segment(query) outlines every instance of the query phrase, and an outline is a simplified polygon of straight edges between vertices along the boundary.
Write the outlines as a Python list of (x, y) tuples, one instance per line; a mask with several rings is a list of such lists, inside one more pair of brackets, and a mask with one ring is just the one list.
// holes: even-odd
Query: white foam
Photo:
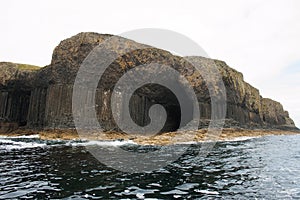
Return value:
[[(11, 150), (14, 149), (35, 148), (37, 147), (52, 146), (50, 147), (57, 146), (64, 146), (62, 145), (71, 146), (92, 146), (94, 145), (99, 146), (103, 146), (116, 147), (128, 144), (137, 145), (137, 143), (136, 143), (131, 140), (127, 140), (119, 141), (121, 140), (108, 141), (104, 141), (84, 140), (55, 140), (53, 144), (50, 143), (50, 144), (45, 141), (39, 140), (38, 141), (40, 142), (32, 141), (15, 141), (12, 139), (38, 139), (40, 135), (33, 135), (27, 136), (23, 135), (25, 136), (15, 136), (11, 137), (5, 136), (0, 137), (0, 143), (2, 143), (0, 146), (1, 149)], [(54, 143), (57, 142), (59, 143)]]
[(200, 142), (192, 141), (187, 141), (183, 142), (176, 142), (173, 144), (181, 144), (186, 145), (197, 144)]
[(14, 136), (0, 136), (0, 138), (5, 138), (18, 139), (18, 138), (23, 139), (21, 138), (30, 139), (38, 139), (39, 137), (39, 135), (37, 134), (33, 134), (35, 135), (28, 135)]
[(193, 191), (198, 192), (204, 194), (218, 195), (220, 193), (216, 191), (202, 190), (197, 189)]
[(95, 145), (100, 146), (120, 146), (128, 144), (132, 144), (137, 145), (137, 143), (136, 143), (131, 140), (125, 140), (121, 141), (117, 140), (113, 141), (99, 141), (89, 140), (91, 141), (77, 142), (68, 142), (67, 145), (76, 146), (91, 146)]
[(16, 149), (33, 148), (46, 146), (46, 144), (33, 142), (26, 142), (16, 141), (5, 139), (0, 139), (0, 143), (4, 143), (5, 144), (1, 146), (2, 148), (2, 146), (5, 148), (3, 149), (10, 150)]
[(143, 193), (137, 193), (136, 196), (138, 199), (144, 199), (145, 197)]
[(181, 195), (188, 194), (188, 192), (179, 190), (177, 189), (176, 189), (169, 191), (165, 192), (161, 192), (161, 194), (166, 195), (171, 195), (169, 194), (176, 195)]
[(238, 137), (230, 139), (222, 140), (225, 141), (230, 141), (228, 142), (233, 141), (243, 141), (252, 139), (261, 137), (259, 136), (240, 136), (242, 137)]

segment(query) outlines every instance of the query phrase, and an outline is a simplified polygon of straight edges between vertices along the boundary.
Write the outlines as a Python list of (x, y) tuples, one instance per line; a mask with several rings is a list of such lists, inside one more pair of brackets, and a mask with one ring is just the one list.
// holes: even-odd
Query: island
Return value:
[[(5, 135), (39, 134), (41, 138), (50, 139), (71, 139), (78, 138), (75, 127), (72, 111), (72, 96), (74, 81), (81, 64), (94, 48), (113, 35), (84, 32), (64, 40), (54, 49), (51, 63), (44, 67), (6, 62), (0, 62), (0, 134)], [(88, 101), (87, 96), (93, 95), (97, 104), (96, 111), (99, 122), (103, 128), (103, 133), (98, 135), (96, 139), (133, 139), (140, 143), (153, 144), (151, 143), (168, 144), (169, 138), (176, 134), (186, 134), (177, 132), (180, 122), (180, 106), (173, 93), (169, 91), (164, 87), (153, 85), (137, 91), (132, 98), (130, 112), (133, 120), (138, 124), (143, 126), (149, 123), (148, 110), (154, 104), (160, 104), (164, 106), (168, 115), (167, 121), (160, 134), (148, 138), (143, 136), (139, 137), (133, 137), (121, 131), (114, 121), (110, 104), (112, 92), (117, 81), (129, 70), (136, 66), (153, 62), (159, 62), (174, 68), (189, 81), (196, 93), (201, 113), (200, 121), (196, 136), (190, 140), (195, 141), (202, 141), (209, 124), (211, 116), (211, 102), (208, 90), (200, 72), (192, 68), (185, 58), (173, 54), (167, 51), (153, 47), (138, 49), (117, 58), (104, 73), (95, 93), (91, 93), (87, 90), (83, 90), (82, 97)], [(283, 107), (279, 102), (261, 96), (258, 90), (243, 80), (243, 74), (230, 67), (223, 61), (194, 56), (194, 60), (209, 68), (209, 63), (214, 62), (222, 77), (226, 90), (226, 104), (227, 108), (224, 129), (219, 139), (232, 138), (242, 136), (257, 136), (271, 134), (291, 134), (298, 133), (298, 129)], [(113, 36), (127, 41), (126, 45), (134, 47), (140, 45), (137, 42), (117, 36)], [(116, 46), (116, 50), (122, 47)]]

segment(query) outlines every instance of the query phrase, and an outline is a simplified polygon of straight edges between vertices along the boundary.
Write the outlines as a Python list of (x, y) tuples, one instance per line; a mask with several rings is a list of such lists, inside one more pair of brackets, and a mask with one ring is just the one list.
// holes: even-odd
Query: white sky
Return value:
[(149, 1), (133, 0), (80, 1), (70, 0), (48, 0), (43, 1), (23, 0), (7, 0), (0, 2), (1, 9), (0, 16), (0, 61), (7, 61), (32, 64), (43, 66), (50, 63), (53, 49), (60, 41), (80, 32), (93, 31), (93, 32), (117, 34), (134, 29), (143, 28), (160, 28), (173, 30), (188, 36), (204, 48), (210, 57), (224, 60), (232, 67), (242, 72), (246, 81), (258, 88), (264, 97), (269, 97), (281, 102), (299, 127), (300, 125), (300, 10), (300, 0), (211, 0), (203, 1), (153, 0)]

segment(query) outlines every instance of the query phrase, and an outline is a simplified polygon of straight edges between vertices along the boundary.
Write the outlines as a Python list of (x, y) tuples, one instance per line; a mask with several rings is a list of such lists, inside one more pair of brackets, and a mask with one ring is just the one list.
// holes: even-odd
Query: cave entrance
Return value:
[(181, 110), (179, 105), (167, 105), (165, 106), (164, 106), (166, 110), (167, 114), (167, 119), (165, 124), (161, 132), (172, 132), (178, 130), (180, 128), (181, 118)]
[[(165, 109), (167, 114), (167, 118), (164, 126), (161, 130), (160, 133), (177, 131), (178, 129), (183, 127), (193, 119), (193, 103), (186, 93), (184, 89), (179, 93), (184, 96), (185, 102), (184, 113), (186, 115), (182, 115), (181, 110), (181, 106), (175, 94), (167, 88), (163, 86), (156, 84), (148, 84), (135, 91), (134, 95), (139, 97), (131, 98), (130, 103), (130, 113), (132, 118), (134, 122), (141, 126), (145, 126), (150, 123), (149, 110), (152, 105), (157, 104), (162, 105)], [(155, 117), (159, 118), (162, 116), (157, 116)]]
[(27, 116), (29, 108), (30, 94), (30, 92), (26, 91), (18, 90), (15, 90), (11, 91), (4, 91), (0, 92), (0, 102), (2, 106), (0, 109), (0, 121), (1, 121), (6, 124), (10, 131), (16, 129), (21, 126), (26, 126), (27, 124)]

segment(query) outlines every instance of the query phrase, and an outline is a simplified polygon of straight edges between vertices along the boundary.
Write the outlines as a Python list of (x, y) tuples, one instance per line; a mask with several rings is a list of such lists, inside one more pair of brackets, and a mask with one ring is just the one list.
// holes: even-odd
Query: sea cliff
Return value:
[[(19, 129), (36, 129), (40, 130), (51, 129), (74, 129), (74, 121), (72, 113), (72, 94), (75, 77), (82, 62), (94, 48), (113, 35), (93, 33), (81, 33), (62, 41), (54, 50), (50, 64), (40, 68), (34, 66), (4, 62), (0, 62), (0, 132), (7, 133)], [(110, 103), (113, 89), (118, 79), (128, 71), (136, 66), (153, 62), (158, 62), (170, 66), (175, 69), (189, 81), (196, 93), (200, 108), (201, 114), (199, 129), (207, 128), (211, 117), (211, 103), (208, 90), (200, 72), (192, 68), (185, 58), (171, 54), (170, 52), (152, 47), (145, 49), (135, 50), (116, 59), (105, 72), (96, 91), (82, 90), (82, 97), (88, 101), (90, 97), (95, 97), (97, 104), (96, 111), (98, 119), (105, 131), (120, 131), (113, 118)], [(245, 82), (241, 73), (229, 67), (225, 62), (201, 57), (190, 57), (195, 61), (208, 68), (213, 60), (219, 72), (226, 88), (227, 106), (225, 125), (226, 128), (297, 130), (293, 121), (280, 103), (261, 96), (258, 89)], [(167, 120), (162, 132), (177, 131), (180, 120), (178, 116), (180, 108), (173, 94), (161, 86), (149, 86), (134, 94), (130, 108), (131, 116), (137, 124), (144, 125), (149, 124), (148, 110), (155, 103), (163, 104), (170, 116)], [(138, 47), (139, 43), (127, 39), (127, 46)], [(119, 50), (122, 46), (115, 46)]]

